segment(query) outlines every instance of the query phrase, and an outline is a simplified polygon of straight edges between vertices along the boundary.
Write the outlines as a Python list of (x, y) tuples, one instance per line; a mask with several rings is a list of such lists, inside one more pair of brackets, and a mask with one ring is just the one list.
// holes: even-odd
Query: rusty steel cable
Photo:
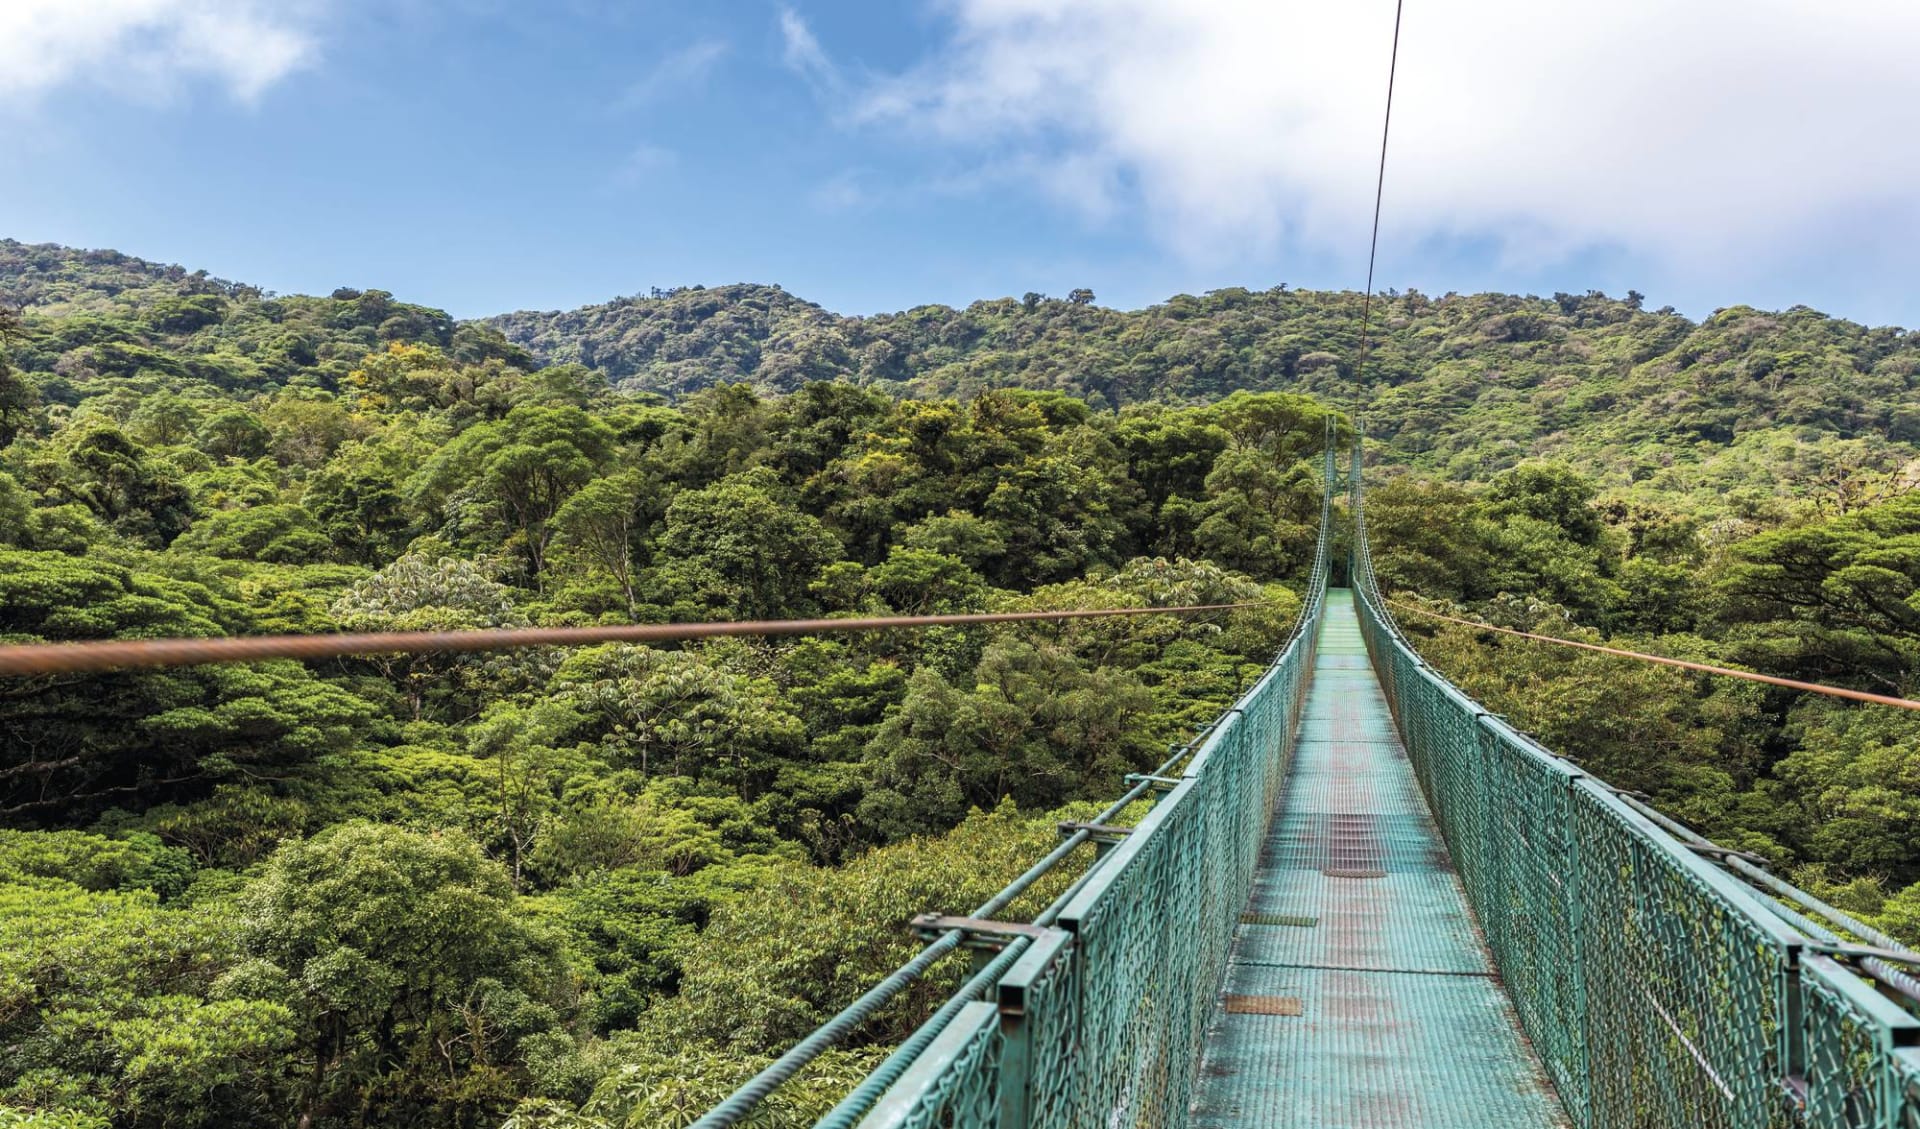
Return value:
[(0, 645), (0, 676), (30, 676), (282, 659), (314, 660), (369, 654), (485, 651), (547, 646), (577, 646), (610, 642), (653, 643), (733, 636), (773, 636), (953, 626), (968, 626), (1166, 614), (1186, 615), (1263, 606), (1263, 601), (1188, 606), (757, 621), (334, 634), (79, 641)]
[(1593, 652), (1812, 693), (1910, 710), (1920, 711), (1920, 701), (1910, 699), (1807, 682), (1582, 642), (1506, 628), (1440, 613), (1382, 596), (1381, 600), (1388, 605), (1426, 617), (1476, 629)]

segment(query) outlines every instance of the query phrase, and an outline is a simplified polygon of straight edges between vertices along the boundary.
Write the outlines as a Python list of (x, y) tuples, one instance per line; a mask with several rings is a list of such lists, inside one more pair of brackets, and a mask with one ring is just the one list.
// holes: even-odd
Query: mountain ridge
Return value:
[[(1036, 294), (862, 316), (836, 314), (777, 285), (745, 283), (664, 290), (561, 311), (518, 311), (462, 321), (375, 289), (287, 296), (122, 254), (0, 240), (0, 291), (25, 306), (29, 324), (57, 325), (62, 349), (37, 355), (48, 371), (85, 367), (75, 349), (118, 350), (142, 362), (141, 348), (171, 351), (188, 372), (220, 359), (233, 369), (229, 384), (296, 379), (336, 383), (366, 351), (400, 340), (528, 366), (582, 364), (622, 391), (680, 397), (719, 384), (744, 383), (780, 395), (821, 379), (854, 382), (898, 396), (968, 396), (999, 386), (1063, 392), (1109, 408), (1148, 403), (1205, 404), (1239, 390), (1302, 392), (1367, 415), (1371, 433), (1406, 460), (1458, 478), (1481, 478), (1530, 457), (1556, 457), (1587, 464), (1607, 479), (1710, 491), (1777, 479), (1773, 465), (1863, 464), (1889, 468), (1914, 457), (1920, 438), (1920, 336), (1899, 328), (1866, 326), (1800, 306), (1774, 312), (1734, 305), (1697, 323), (1669, 309), (1645, 311), (1639, 296), (1390, 293), (1376, 296), (1377, 340), (1366, 375), (1354, 373), (1361, 295), (1348, 291), (1225, 288), (1129, 311)], [(87, 342), (88, 316), (123, 309), (144, 310), (153, 330), (140, 341)]]

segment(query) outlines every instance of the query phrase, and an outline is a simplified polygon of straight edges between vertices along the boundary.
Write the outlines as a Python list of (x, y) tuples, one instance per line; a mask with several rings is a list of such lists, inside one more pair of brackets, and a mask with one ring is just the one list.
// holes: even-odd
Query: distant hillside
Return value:
[(436, 345), (467, 364), (493, 358), (520, 367), (576, 363), (597, 371), (618, 389), (678, 396), (717, 384), (746, 383), (780, 394), (817, 380), (850, 380), (901, 396), (963, 395), (1003, 385), (1063, 391), (1101, 405), (1210, 402), (1238, 389), (1302, 391), (1364, 414), (1370, 434), (1400, 458), (1460, 478), (1481, 478), (1530, 456), (1575, 460), (1607, 479), (1705, 495), (1900, 467), (1920, 440), (1920, 337), (1898, 329), (1866, 327), (1800, 307), (1774, 314), (1736, 306), (1700, 322), (1596, 293), (1539, 297), (1390, 293), (1376, 304), (1378, 345), (1367, 373), (1355, 374), (1360, 296), (1351, 292), (1223, 289), (1130, 312), (1038, 295), (864, 317), (841, 316), (771, 285), (687, 288), (562, 312), (518, 312), (465, 323), (375, 289), (288, 297), (115, 253), (0, 241), (0, 293), (25, 306), (35, 333), (12, 349), (16, 365), (40, 373), (52, 400), (92, 394), (73, 379), (152, 372), (201, 379), (231, 391), (302, 383), (331, 388), (370, 351), (394, 342)]
[(1212, 401), (1239, 389), (1307, 392), (1364, 413), (1371, 433), (1410, 460), (1461, 477), (1483, 477), (1528, 456), (1551, 455), (1581, 461), (1617, 480), (1663, 479), (1666, 486), (1703, 491), (1864, 463), (1891, 466), (1909, 457), (1920, 432), (1920, 337), (1897, 329), (1872, 329), (1800, 307), (1774, 314), (1736, 306), (1697, 324), (1668, 310), (1644, 311), (1638, 297), (1389, 294), (1376, 304), (1378, 342), (1367, 374), (1355, 374), (1361, 295), (1350, 292), (1226, 289), (1127, 312), (1033, 295), (863, 318), (838, 316), (774, 287), (742, 285), (625, 299), (562, 313), (516, 313), (487, 320), (540, 359), (594, 366), (622, 388), (677, 394), (722, 380), (786, 392), (814, 379), (848, 379), (908, 395), (965, 395), (1000, 385), (1059, 390), (1103, 404)]
[(25, 311), (27, 334), (9, 348), (13, 365), (38, 375), (43, 397), (67, 404), (106, 391), (100, 378), (144, 376), (198, 381), (225, 392), (265, 392), (294, 383), (331, 388), (371, 352), (393, 342), (432, 344), (470, 361), (503, 354), (534, 363), (486, 326), (458, 324), (444, 311), (395, 300), (388, 291), (342, 288), (325, 297), (272, 295), (258, 288), (120, 254), (0, 240), (0, 299)]

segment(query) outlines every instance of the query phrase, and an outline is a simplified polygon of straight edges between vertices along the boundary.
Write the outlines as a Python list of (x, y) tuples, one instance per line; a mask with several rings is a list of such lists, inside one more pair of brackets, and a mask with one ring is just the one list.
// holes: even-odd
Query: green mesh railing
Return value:
[[(1237, 922), (1250, 890), (1263, 834), (1291, 758), (1293, 737), (1312, 664), (1328, 576), (1336, 463), (1330, 428), (1318, 546), (1302, 610), (1282, 652), (1254, 686), (1191, 744), (1151, 773), (1129, 777), (1129, 790), (969, 918), (919, 922), (933, 940), (913, 963), (894, 973), (696, 1123), (699, 1129), (751, 1124), (762, 1100), (824, 1049), (846, 1037), (882, 1003), (963, 943), (977, 944), (981, 964), (969, 981), (818, 1126), (995, 1128), (1184, 1125), (1194, 1067)], [(1029, 924), (987, 921), (1072, 852), (1088, 843), (1100, 850), (1083, 875)], [(1100, 826), (1145, 801), (1151, 809), (1126, 831)]]
[(1329, 443), (1319, 543), (1302, 612), (1281, 655), (1250, 690), (1216, 722), (1178, 776), (1161, 778), (1150, 792), (1153, 808), (1068, 893), (1035, 920), (1032, 934), (1014, 938), (1000, 955), (1011, 960), (1004, 972), (964, 988), (956, 1012), (925, 1048), (912, 1055), (860, 1124), (864, 1127), (1148, 1127), (1185, 1125), (1194, 1067), (1240, 913), (1247, 902), (1263, 836), (1291, 758), (1294, 735), (1313, 660), (1327, 580), (1336, 464)]
[(1920, 987), (1909, 974), (1917, 958), (1896, 943), (1589, 776), (1493, 716), (1425, 664), (1396, 627), (1377, 588), (1366, 533), (1357, 440), (1350, 483), (1355, 528), (1351, 572), (1363, 633), (1409, 756), (1515, 1008), (1569, 1115), (1580, 1129), (1710, 1127), (1920, 1127), (1920, 1021), (1909, 1011)]

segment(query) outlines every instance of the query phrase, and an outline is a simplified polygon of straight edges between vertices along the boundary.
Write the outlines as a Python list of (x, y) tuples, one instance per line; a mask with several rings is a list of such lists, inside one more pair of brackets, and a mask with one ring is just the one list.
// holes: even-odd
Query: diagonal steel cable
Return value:
[(828, 618), (758, 621), (402, 632), (84, 641), (0, 645), (0, 676), (25, 676), (282, 659), (312, 660), (370, 654), (488, 651), (543, 646), (577, 646), (609, 642), (650, 643), (732, 636), (775, 636), (1036, 622), (1168, 614), (1187, 615), (1264, 606), (1266, 600), (1222, 604), (884, 617)]

